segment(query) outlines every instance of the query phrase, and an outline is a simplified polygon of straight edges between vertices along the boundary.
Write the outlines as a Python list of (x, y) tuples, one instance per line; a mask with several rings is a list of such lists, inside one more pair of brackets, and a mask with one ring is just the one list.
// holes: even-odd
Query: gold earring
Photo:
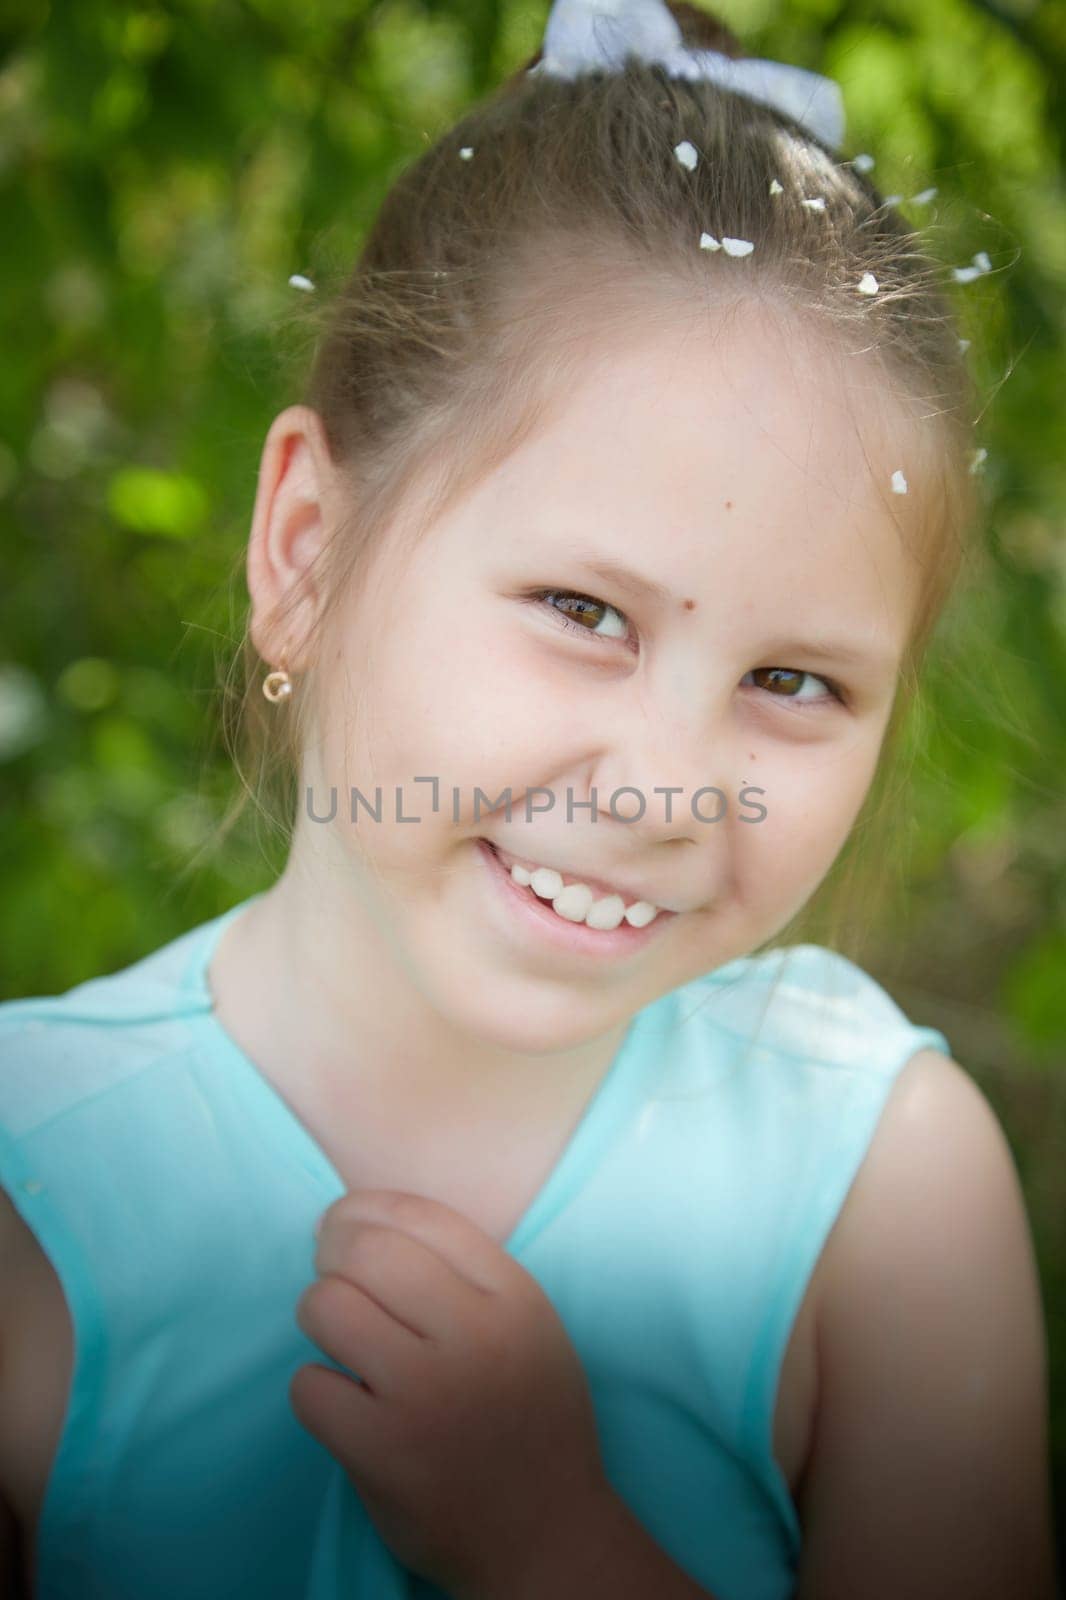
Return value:
[(290, 697), (293, 690), (293, 684), (286, 665), (286, 655), (283, 651), (281, 659), (281, 669), (270, 672), (265, 679), (262, 686), (264, 696), (272, 703), (278, 703)]

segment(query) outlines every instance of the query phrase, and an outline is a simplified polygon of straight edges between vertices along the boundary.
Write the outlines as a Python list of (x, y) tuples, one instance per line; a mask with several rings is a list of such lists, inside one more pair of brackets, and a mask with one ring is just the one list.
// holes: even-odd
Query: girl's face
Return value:
[[(514, 1051), (556, 1050), (602, 1034), (657, 996), (769, 940), (812, 895), (840, 851), (873, 777), (918, 589), (897, 522), (914, 513), (917, 485), (900, 424), (895, 441), (870, 407), (875, 380), (856, 356), (853, 369), (762, 321), (752, 309), (714, 334), (653, 335), (599, 360), (549, 424), (447, 511), (404, 558), (386, 542), (370, 577), (336, 618), (320, 742), (306, 755), (295, 849), (322, 899), (378, 958), (386, 947), (424, 1000), (453, 1025)], [(618, 952), (587, 929), (573, 948), (554, 936), (573, 925), (535, 916), (478, 844), (485, 839), (519, 860), (625, 888), (670, 912)], [(372, 803), (381, 788), (382, 821), (349, 816), (351, 785)], [(329, 816), (331, 785), (339, 793), (333, 822), (310, 822), (303, 803), (310, 785), (316, 815)], [(909, 500), (890, 492), (896, 467), (911, 479)]]

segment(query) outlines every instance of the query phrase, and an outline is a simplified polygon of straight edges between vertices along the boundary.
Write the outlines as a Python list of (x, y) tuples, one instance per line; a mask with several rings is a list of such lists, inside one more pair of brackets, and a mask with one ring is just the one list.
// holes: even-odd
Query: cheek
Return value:
[(768, 814), (759, 823), (737, 825), (736, 834), (742, 841), (747, 861), (770, 893), (773, 883), (813, 887), (828, 871), (845, 842), (864, 799), (876, 767), (877, 749), (873, 741), (857, 738), (850, 747), (832, 749), (827, 745), (802, 751), (794, 748), (763, 764), (758, 782), (766, 792), (757, 798)]
[(345, 648), (345, 664), (352, 686), (349, 716), (334, 717), (332, 726), (347, 728), (347, 766), (383, 788), (383, 803), (395, 784), (403, 784), (406, 813), (430, 816), (432, 785), (414, 783), (415, 776), (436, 777), (441, 785), (441, 816), (452, 817), (451, 785), (460, 789), (461, 816), (472, 810), (474, 788), (479, 785), (492, 799), (510, 781), (535, 742), (538, 708), (543, 717), (544, 705), (514, 630), (505, 630), (497, 607), (478, 607), (468, 600), (461, 611), (462, 623), (449, 621), (447, 608), (438, 603), (417, 614), (413, 606), (406, 607), (402, 626), (395, 620), (379, 622), (360, 717), (354, 716), (359, 664), (366, 654), (350, 642)]

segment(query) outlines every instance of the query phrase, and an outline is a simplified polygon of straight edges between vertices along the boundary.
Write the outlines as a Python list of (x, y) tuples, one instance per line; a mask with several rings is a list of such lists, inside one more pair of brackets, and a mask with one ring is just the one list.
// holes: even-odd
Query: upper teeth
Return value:
[(579, 922), (603, 931), (615, 929), (624, 918), (631, 926), (639, 928), (650, 924), (661, 909), (648, 901), (638, 900), (627, 907), (621, 895), (613, 894), (597, 898), (590, 886), (580, 882), (565, 884), (559, 871), (546, 867), (527, 868), (516, 861), (509, 870), (512, 880), (522, 886), (531, 887), (540, 898), (549, 900), (556, 912), (567, 920)]

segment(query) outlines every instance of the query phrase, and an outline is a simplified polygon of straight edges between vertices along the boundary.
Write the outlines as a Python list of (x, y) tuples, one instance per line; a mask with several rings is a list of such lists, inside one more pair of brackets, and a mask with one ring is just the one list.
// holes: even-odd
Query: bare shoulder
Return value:
[(960, 1065), (935, 1050), (922, 1050), (898, 1074), (868, 1151), (823, 1251), (817, 1321), (819, 1392), (812, 1448), (798, 1501), (804, 1537), (797, 1600), (840, 1600), (861, 1592), (867, 1600), (940, 1600), (963, 1593), (974, 1600), (1022, 1592), (1033, 1600), (1055, 1600), (1050, 1502), (1046, 1333), (1036, 1260), (1017, 1170), (1004, 1131), (981, 1089)]
[(5, 1366), (3, 1358), (6, 1345), (4, 1335), (20, 1299), (17, 1291), (30, 1253), (36, 1246), (31, 1231), (24, 1222), (8, 1192), (0, 1185), (0, 1393), (2, 1389)]
[(45, 1251), (7, 1193), (0, 1187), (0, 1496), (9, 1521), (6, 1536), (10, 1544), (12, 1516), (24, 1542), (32, 1541), (51, 1466), (63, 1426), (74, 1361), (73, 1326), (59, 1279)]
[(23, 1219), (8, 1192), (0, 1185), (0, 1491), (7, 1492), (10, 1486), (8, 1469), (11, 1455), (11, 1413), (17, 1382), (21, 1375), (19, 1357), (36, 1302), (34, 1291), (47, 1260), (34, 1234)]
[[(25, 1261), (27, 1248), (39, 1249), (31, 1231), (20, 1214), (8, 1191), (0, 1185), (0, 1270), (6, 1279), (8, 1273), (16, 1269)], [(5, 1297), (0, 1299), (0, 1311), (4, 1304)]]
[(958, 1063), (931, 1047), (915, 1053), (896, 1077), (867, 1152), (825, 1246), (823, 1306), (848, 1300), (847, 1290), (874, 1251), (883, 1270), (896, 1252), (901, 1261), (913, 1261), (915, 1247), (934, 1219), (945, 1229), (963, 1213), (972, 1218), (981, 1206), (1001, 1247), (1018, 1248), (1031, 1257), (1031, 1240), (1013, 1156), (1000, 1123), (979, 1085)]
[(14, 1310), (23, 1304), (22, 1286), (25, 1280), (25, 1264), (37, 1246), (31, 1232), (22, 1219), (8, 1193), (0, 1186), (0, 1592), (20, 1599), (28, 1592), (22, 1562), (20, 1521), (11, 1482), (15, 1443), (10, 1396), (14, 1381), (12, 1370), (16, 1327)]
[(45, 1258), (37, 1239), (20, 1214), (9, 1193), (0, 1185), (0, 1389), (2, 1389), (5, 1366), (3, 1355), (8, 1342), (5, 1338), (24, 1302), (21, 1290)]

